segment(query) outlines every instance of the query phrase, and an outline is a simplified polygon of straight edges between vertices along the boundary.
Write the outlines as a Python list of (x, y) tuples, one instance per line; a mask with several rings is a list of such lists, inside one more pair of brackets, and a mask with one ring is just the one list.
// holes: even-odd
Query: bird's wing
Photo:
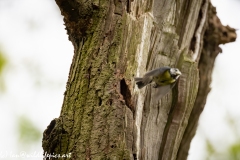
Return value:
[(145, 74), (144, 77), (156, 76), (162, 74), (168, 69), (170, 69), (170, 67), (160, 67), (162, 68), (158, 68), (150, 71)]
[(154, 101), (158, 101), (165, 95), (170, 92), (173, 87), (175, 86), (176, 82), (175, 83), (168, 85), (163, 86), (159, 86), (159, 87), (155, 89), (154, 96), (153, 95)]
[(154, 97), (153, 95), (154, 100), (158, 101), (172, 89), (172, 86), (170, 85), (164, 85), (166, 86), (161, 86), (155, 89), (155, 90)]

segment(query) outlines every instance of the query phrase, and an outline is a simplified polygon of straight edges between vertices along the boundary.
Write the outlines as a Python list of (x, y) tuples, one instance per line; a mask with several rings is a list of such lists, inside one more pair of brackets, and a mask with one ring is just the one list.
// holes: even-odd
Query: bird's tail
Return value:
[(146, 77), (140, 78), (141, 77), (136, 77), (134, 78), (137, 85), (139, 89), (140, 89), (152, 82), (152, 79), (150, 77)]

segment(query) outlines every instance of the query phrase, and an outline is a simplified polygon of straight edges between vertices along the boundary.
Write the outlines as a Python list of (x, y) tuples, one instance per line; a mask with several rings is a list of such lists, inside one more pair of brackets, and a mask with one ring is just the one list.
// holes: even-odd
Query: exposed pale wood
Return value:
[[(94, 160), (107, 159), (172, 160), (178, 159), (182, 160), (186, 159), (191, 140), (196, 130), (197, 122), (205, 103), (209, 88), (202, 85), (209, 86), (211, 79), (211, 74), (215, 58), (219, 51), (219, 44), (230, 42), (236, 39), (235, 30), (217, 23), (217, 19), (209, 0), (151, 0), (147, 1), (137, 0), (127, 0), (123, 1), (113, 0), (94, 0), (90, 1), (80, 0), (56, 0), (63, 16), (69, 38), (74, 46), (74, 55), (66, 88), (65, 96), (60, 117), (53, 120), (44, 133), (43, 142), (43, 148), (45, 152), (58, 154), (71, 153), (72, 159), (90, 159)], [(166, 65), (179, 68), (183, 74), (173, 91), (161, 99), (158, 104), (153, 104), (152, 94), (154, 90), (150, 85), (139, 91), (133, 80), (135, 76), (142, 76), (146, 71)]]

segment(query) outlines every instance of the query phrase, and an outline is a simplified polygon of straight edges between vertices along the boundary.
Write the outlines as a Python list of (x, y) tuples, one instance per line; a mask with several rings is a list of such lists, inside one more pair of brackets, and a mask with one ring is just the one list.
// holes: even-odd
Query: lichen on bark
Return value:
[[(72, 159), (161, 159), (172, 160), (186, 157), (190, 142), (196, 129), (197, 121), (205, 102), (208, 89), (201, 88), (205, 81), (209, 85), (211, 80), (209, 75), (213, 66), (214, 60), (219, 50), (215, 48), (220, 44), (232, 41), (236, 38), (235, 30), (228, 27), (224, 28), (219, 25), (217, 31), (214, 27), (214, 23), (218, 22), (214, 17), (208, 0), (191, 0), (176, 1), (172, 0), (164, 1), (153, 0), (149, 1), (131, 0), (122, 1), (112, 0), (87, 1), (81, 0), (56, 0), (63, 16), (67, 32), (74, 47), (74, 55), (70, 71), (60, 117), (53, 120), (45, 131), (43, 138), (43, 148), (45, 152), (62, 154), (71, 153)], [(136, 76), (142, 76), (146, 71), (166, 65), (179, 68), (183, 74), (173, 91), (161, 99), (158, 105), (153, 105), (151, 93), (155, 91), (150, 85), (141, 90), (137, 89), (132, 78)], [(224, 32), (223, 37), (209, 36), (211, 32), (215, 33)], [(213, 50), (213, 55), (210, 59), (206, 58)]]

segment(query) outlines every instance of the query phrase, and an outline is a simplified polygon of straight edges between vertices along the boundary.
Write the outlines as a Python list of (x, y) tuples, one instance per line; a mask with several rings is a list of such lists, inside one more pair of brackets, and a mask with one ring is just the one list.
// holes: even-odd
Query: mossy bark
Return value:
[[(181, 159), (186, 159), (190, 143), (196, 129), (198, 118), (204, 106), (208, 90), (201, 85), (207, 81), (209, 86), (211, 79), (210, 75), (215, 58), (219, 51), (217, 50), (221, 37), (211, 36), (212, 29), (221, 35), (222, 30), (214, 30), (215, 25), (210, 25), (211, 17), (215, 15), (208, 0), (185, 0), (181, 1), (169, 0), (165, 1), (153, 0), (148, 1), (134, 0), (126, 0), (122, 1), (114, 0), (93, 0), (89, 1), (77, 0), (56, 0), (63, 16), (69, 38), (74, 46), (74, 55), (67, 84), (64, 100), (60, 117), (53, 120), (45, 131), (42, 144), (45, 152), (50, 153), (64, 154), (71, 153), (71, 159), (91, 159), (95, 160), (106, 159), (132, 159), (151, 160), (164, 159), (168, 160)], [(150, 85), (141, 90), (137, 89), (133, 80), (134, 76), (142, 76), (146, 71), (166, 65), (179, 68), (183, 74), (173, 91), (161, 99), (158, 104), (153, 105), (151, 96), (154, 91)], [(225, 43), (236, 40), (235, 30), (228, 27)], [(210, 42), (216, 42), (213, 47)], [(214, 52), (214, 56), (209, 55)], [(211, 56), (211, 61), (207, 57)]]

